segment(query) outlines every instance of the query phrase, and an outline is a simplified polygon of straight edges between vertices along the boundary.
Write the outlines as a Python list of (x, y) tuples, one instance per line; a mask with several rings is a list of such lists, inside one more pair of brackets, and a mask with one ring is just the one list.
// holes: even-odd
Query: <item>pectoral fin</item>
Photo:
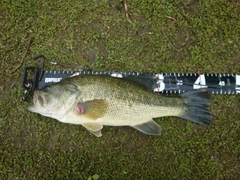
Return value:
[(151, 135), (160, 135), (162, 130), (162, 128), (153, 120), (151, 120), (145, 123), (134, 126), (131, 126), (134, 128), (146, 134)]
[(77, 113), (81, 115), (85, 115), (88, 118), (92, 120), (95, 120), (104, 116), (107, 111), (108, 107), (108, 105), (107, 101), (99, 99), (97, 99), (93, 100), (84, 102), (80, 102), (78, 103), (76, 109), (77, 107)]
[(103, 127), (103, 125), (101, 123), (97, 122), (89, 122), (87, 123), (83, 123), (82, 126), (84, 126), (87, 130), (93, 134), (98, 137), (101, 137), (102, 136), (101, 131), (101, 130)]

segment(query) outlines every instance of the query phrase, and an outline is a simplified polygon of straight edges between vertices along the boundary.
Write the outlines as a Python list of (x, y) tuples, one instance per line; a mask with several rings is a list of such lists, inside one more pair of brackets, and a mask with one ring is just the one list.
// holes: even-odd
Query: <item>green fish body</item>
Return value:
[(85, 128), (98, 137), (102, 136), (101, 131), (104, 125), (109, 126), (130, 126), (146, 134), (153, 135), (161, 135), (161, 127), (151, 118), (155, 118), (165, 116), (177, 116), (204, 125), (211, 125), (212, 117), (208, 109), (210, 104), (210, 98), (208, 93), (204, 92), (198, 92), (194, 91), (185, 93), (180, 96), (170, 97), (157, 94), (152, 92), (146, 87), (143, 84), (128, 78), (117, 78), (109, 76), (99, 75), (82, 75), (69, 78), (52, 85), (48, 85), (41, 89), (34, 92), (34, 105), (28, 108), (29, 110), (58, 120), (65, 123), (80, 124), (84, 126)]

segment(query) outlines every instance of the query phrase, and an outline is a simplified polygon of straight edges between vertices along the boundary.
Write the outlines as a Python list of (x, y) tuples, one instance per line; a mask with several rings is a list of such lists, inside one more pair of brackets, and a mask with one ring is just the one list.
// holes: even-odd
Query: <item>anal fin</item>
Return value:
[(162, 130), (162, 128), (153, 120), (152, 120), (145, 122), (145, 123), (133, 126), (131, 126), (139, 131), (149, 135), (160, 135)]

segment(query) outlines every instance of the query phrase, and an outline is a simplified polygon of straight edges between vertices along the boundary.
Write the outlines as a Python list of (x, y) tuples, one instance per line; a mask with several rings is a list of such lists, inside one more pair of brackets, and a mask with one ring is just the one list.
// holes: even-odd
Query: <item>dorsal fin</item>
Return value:
[(130, 77), (126, 77), (122, 78), (124, 79), (135, 82), (136, 83), (142, 86), (151, 91), (153, 91), (155, 84), (155, 83), (154, 79), (149, 78), (151, 77), (137, 76), (131, 76), (133, 77), (128, 76)]

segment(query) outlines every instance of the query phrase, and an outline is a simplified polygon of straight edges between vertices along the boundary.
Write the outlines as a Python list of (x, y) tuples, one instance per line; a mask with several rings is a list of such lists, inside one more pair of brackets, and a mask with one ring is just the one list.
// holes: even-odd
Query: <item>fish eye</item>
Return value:
[(51, 87), (47, 85), (47, 86), (44, 87), (44, 92), (49, 92), (50, 88)]

